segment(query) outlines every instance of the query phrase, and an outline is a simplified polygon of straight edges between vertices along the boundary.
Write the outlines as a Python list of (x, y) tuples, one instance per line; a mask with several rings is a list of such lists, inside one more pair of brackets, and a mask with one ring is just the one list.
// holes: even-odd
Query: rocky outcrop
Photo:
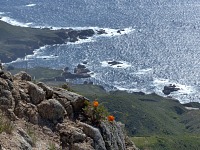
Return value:
[(94, 126), (82, 121), (85, 119), (80, 119), (82, 115), (85, 117), (83, 109), (85, 105), (85, 101), (89, 101), (84, 97), (61, 88), (50, 87), (43, 83), (35, 84), (31, 82), (31, 77), (23, 71), (13, 77), (10, 73), (3, 71), (2, 70), (0, 78), (0, 107), (8, 120), (11, 120), (14, 128), (11, 135), (5, 132), (0, 133), (0, 141), (1, 149), (48, 149), (53, 147), (57, 149), (82, 150), (135, 150), (134, 144), (127, 140), (124, 134), (122, 125), (114, 121), (111, 123), (107, 121), (101, 122), (99, 126)]
[(112, 66), (115, 65), (123, 64), (123, 63), (115, 61), (109, 61), (108, 64)]
[(31, 76), (26, 73), (27, 72), (22, 71), (20, 72), (15, 75), (14, 76), (15, 81), (16, 80), (20, 80), (31, 81), (32, 80)]
[[(1, 46), (0, 60), (5, 63), (7, 63), (15, 60), (18, 58), (24, 58), (26, 54), (27, 55), (33, 54), (34, 50), (46, 45), (63, 44), (65, 44), (69, 42), (76, 42), (81, 39), (86, 39), (95, 35), (107, 34), (105, 30), (103, 29), (96, 30), (90, 29), (77, 30), (69, 28), (70, 29), (65, 29), (53, 30), (49, 28), (27, 28), (15, 26), (13, 26), (7, 23), (0, 20), (1, 32), (6, 33), (8, 33), (4, 37), (0, 39), (0, 40), (2, 47)], [(8, 28), (10, 32), (7, 32)]]
[(168, 95), (172, 92), (180, 90), (180, 88), (177, 88), (176, 85), (169, 84), (171, 85), (168, 86), (164, 86), (164, 88), (162, 92), (166, 95)]
[(37, 106), (38, 110), (38, 111), (40, 115), (43, 119), (45, 119), (49, 120), (53, 122), (57, 122), (59, 120), (63, 120), (66, 113), (66, 112), (63, 106), (55, 99), (50, 99), (48, 100), (43, 101)]
[(68, 71), (70, 69), (67, 67), (65, 67), (62, 74), (60, 75), (66, 79), (82, 78), (87, 78), (91, 77), (89, 73), (90, 73), (90, 70), (88, 68), (87, 69), (85, 65), (79, 64), (74, 68), (74, 73), (72, 73)]

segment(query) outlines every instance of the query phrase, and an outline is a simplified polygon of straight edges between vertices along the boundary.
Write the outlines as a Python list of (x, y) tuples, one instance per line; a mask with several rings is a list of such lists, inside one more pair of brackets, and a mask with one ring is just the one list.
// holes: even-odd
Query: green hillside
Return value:
[(193, 149), (197, 149), (200, 144), (200, 110), (188, 110), (177, 100), (166, 98), (153, 94), (144, 95), (144, 93), (128, 93), (124, 91), (116, 91), (107, 93), (103, 88), (98, 86), (92, 85), (73, 85), (71, 88), (78, 93), (83, 95), (87, 97), (91, 100), (96, 98), (105, 105), (112, 114), (116, 116), (116, 120), (121, 121), (126, 124), (125, 125), (126, 130), (130, 136), (133, 136), (133, 139), (137, 146), (142, 149), (163, 150), (161, 149), (172, 150), (186, 150), (190, 148)]
[(49, 43), (53, 43), (52, 40), (55, 43), (62, 43), (60, 38), (59, 37), (56, 33), (57, 32), (47, 29), (38, 29), (22, 27), (14, 26), (11, 25), (2, 21), (0, 21), (0, 60), (2, 60), (2, 62), (8, 62), (16, 59), (19, 57), (24, 57), (26, 53), (27, 54), (32, 54), (33, 50), (39, 48), (39, 47)]

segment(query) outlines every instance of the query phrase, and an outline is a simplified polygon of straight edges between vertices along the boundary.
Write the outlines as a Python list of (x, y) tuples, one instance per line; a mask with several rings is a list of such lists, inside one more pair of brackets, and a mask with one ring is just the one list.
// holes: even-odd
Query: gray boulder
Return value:
[(49, 120), (54, 122), (55, 121), (62, 119), (63, 119), (66, 113), (65, 109), (64, 108), (57, 100), (53, 99), (48, 99), (50, 100), (46, 100), (40, 103), (37, 107), (38, 107), (38, 111), (42, 118)]
[(34, 104), (38, 104), (45, 99), (45, 93), (42, 88), (41, 88), (33, 83), (28, 81), (27, 83), (28, 85), (28, 93), (30, 97), (31, 102)]
[(45, 84), (41, 82), (40, 81), (37, 85), (43, 89), (46, 93), (46, 98), (48, 99), (52, 98), (53, 94), (53, 89)]
[(99, 130), (99, 129), (96, 128), (88, 124), (81, 122), (79, 122), (79, 125), (83, 128), (83, 132), (88, 136), (94, 140), (94, 146), (95, 150), (107, 150), (106, 147), (104, 140)]
[(116, 123), (115, 121), (111, 123), (109, 122), (102, 122), (100, 126), (100, 127), (102, 134), (103, 137), (106, 145), (107, 150), (114, 150), (112, 149), (119, 150), (126, 150), (125, 143), (125, 137), (123, 132), (119, 123)]
[[(82, 96), (72, 92), (59, 88), (54, 88), (54, 93), (57, 97), (61, 98), (65, 98), (65, 100), (69, 101), (71, 104), (73, 108), (73, 111), (76, 112), (76, 111), (79, 112), (85, 105), (85, 100), (87, 100), (86, 98)], [(63, 103), (65, 102), (60, 102)]]
[(12, 108), (12, 107), (14, 104), (14, 99), (11, 92), (8, 90), (1, 90), (0, 93), (0, 106), (6, 108)]

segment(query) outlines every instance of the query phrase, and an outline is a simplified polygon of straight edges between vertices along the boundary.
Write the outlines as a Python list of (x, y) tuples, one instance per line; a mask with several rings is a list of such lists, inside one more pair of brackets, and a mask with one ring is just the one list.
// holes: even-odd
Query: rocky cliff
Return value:
[(54, 149), (77, 150), (135, 150), (137, 149), (124, 133), (122, 124), (118, 122), (109, 122), (106, 120), (102, 121), (98, 126), (86, 122), (83, 118), (85, 117), (83, 109), (85, 106), (85, 101), (89, 101), (84, 97), (61, 88), (51, 87), (43, 83), (38, 83), (36, 84), (31, 81), (31, 76), (24, 72), (21, 72), (13, 76), (10, 73), (0, 69), (0, 106), (1, 110), (0, 121), (0, 149), (4, 150), (7, 149), (13, 149), (11, 150), (20, 149), (28, 150), (35, 149)]

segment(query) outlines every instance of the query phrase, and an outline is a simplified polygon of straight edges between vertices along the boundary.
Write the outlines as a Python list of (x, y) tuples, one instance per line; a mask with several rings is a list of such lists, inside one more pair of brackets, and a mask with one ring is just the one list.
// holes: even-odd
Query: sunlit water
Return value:
[[(48, 46), (40, 49), (32, 56), (28, 56), (28, 67), (42, 66), (60, 69), (67, 66), (72, 70), (79, 62), (88, 61), (87, 67), (94, 73), (91, 78), (86, 80), (103, 85), (107, 90), (116, 89), (134, 91), (142, 91), (148, 93), (155, 92), (162, 95), (163, 86), (171, 83), (176, 85), (182, 89), (169, 95), (178, 99), (182, 102), (199, 101), (200, 95), (200, 83), (199, 79), (200, 73), (200, 1), (194, 0), (189, 2), (186, 0), (103, 0), (100, 1), (96, 0), (55, 0), (30, 0), (28, 3), (27, 0), (7, 0), (0, 3), (0, 13), (1, 19), (14, 25), (36, 27), (50, 27), (59, 28), (63, 27), (84, 28), (94, 28), (92, 29), (104, 28), (110, 33), (106, 36), (99, 36), (91, 38), (85, 41), (80, 41), (74, 44)], [(107, 62), (112, 60), (121, 61), (122, 65), (118, 67), (108, 65)], [(19, 60), (11, 64), (17, 67), (25, 67), (25, 60)], [(119, 35), (115, 34), (117, 29), (125, 29), (126, 33)]]

